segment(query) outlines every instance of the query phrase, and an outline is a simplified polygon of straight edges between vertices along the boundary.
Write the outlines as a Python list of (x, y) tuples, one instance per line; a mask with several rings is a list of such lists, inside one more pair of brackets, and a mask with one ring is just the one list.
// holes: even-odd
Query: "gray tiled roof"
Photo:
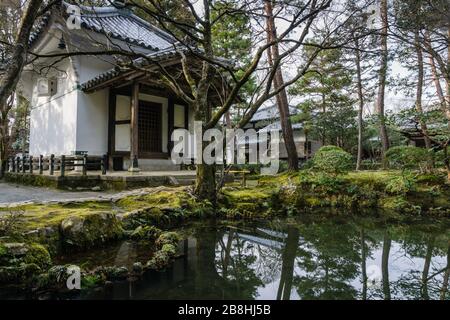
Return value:
[[(281, 131), (281, 122), (279, 121), (275, 121), (277, 122), (272, 123), (265, 127), (259, 130), (258, 132), (262, 132), (277, 131)], [(294, 130), (298, 130), (303, 128), (303, 125), (300, 123), (293, 123), (292, 125), (292, 129)]]
[(31, 32), (29, 41), (29, 45), (32, 46), (39, 38), (42, 35), (50, 20), (50, 18), (51, 14), (49, 10), (38, 22), (34, 27), (34, 30)]
[[(271, 105), (259, 109), (253, 116), (250, 121), (251, 122), (255, 122), (267, 120), (271, 120), (278, 119), (280, 118), (279, 111), (277, 105)], [(292, 106), (289, 107), (290, 115), (298, 114), (299, 113), (298, 109)]]
[[(280, 121), (275, 121), (277, 122), (272, 123), (265, 127), (257, 131), (258, 135), (255, 137), (253, 136), (249, 138), (247, 138), (243, 136), (238, 137), (237, 142), (238, 145), (253, 144), (257, 143), (265, 140), (262, 140), (262, 136), (259, 135), (259, 133), (269, 133), (272, 131), (280, 131), (282, 130)], [(304, 126), (300, 123), (294, 123), (296, 124), (292, 124), (292, 129), (295, 130), (301, 130)]]
[[(141, 67), (152, 62), (156, 62), (166, 60), (177, 55), (180, 48), (171, 47), (166, 49), (148, 54), (146, 55), (147, 59), (139, 58), (133, 61), (134, 67)], [(122, 70), (118, 68), (112, 68), (112, 69), (100, 74), (97, 76), (81, 84), (81, 88), (83, 91), (87, 91), (97, 85), (114, 78), (125, 72), (130, 71), (130, 69), (126, 69)]]
[[(156, 51), (170, 47), (176, 42), (170, 35), (145, 21), (132, 13), (131, 11), (125, 8), (107, 7), (97, 7), (77, 5), (80, 9), (81, 28), (104, 34), (114, 39), (118, 39), (123, 41)], [(50, 16), (45, 16), (42, 20), (36, 27), (30, 39), (32, 45), (43, 33), (50, 19)], [(61, 1), (61, 11), (66, 15), (68, 3)]]
[(164, 49), (172, 45), (175, 41), (171, 36), (133, 14), (130, 10), (124, 9), (120, 9), (113, 7), (86, 7), (80, 6), (82, 9), (81, 17), (82, 27), (101, 33), (103, 33), (115, 38), (144, 47), (151, 48), (157, 50)]
[[(193, 53), (202, 54), (202, 50), (197, 48), (189, 48), (183, 45), (173, 45), (165, 49), (150, 53), (146, 55), (146, 58), (138, 58), (133, 61), (133, 66), (137, 68), (141, 68), (151, 66), (153, 62), (157, 62), (166, 61), (175, 57), (179, 57), (181, 52), (187, 53)], [(112, 79), (122, 74), (132, 70), (131, 68), (127, 68), (121, 69), (116, 67), (101, 74), (87, 81), (80, 86), (83, 91), (88, 91), (94, 87), (102, 83)], [(225, 59), (219, 57), (215, 57), (214, 60), (223, 64), (229, 64), (229, 61)]]

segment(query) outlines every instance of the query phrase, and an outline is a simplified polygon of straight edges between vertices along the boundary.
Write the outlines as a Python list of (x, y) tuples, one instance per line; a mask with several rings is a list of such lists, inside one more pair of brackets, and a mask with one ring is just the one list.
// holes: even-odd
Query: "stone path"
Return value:
[(26, 186), (3, 182), (0, 182), (0, 205), (5, 205), (14, 203), (25, 202), (57, 201), (68, 200), (74, 200), (86, 198), (99, 197), (107, 195), (112, 195), (119, 192), (106, 192), (84, 191), (73, 192), (39, 187)]

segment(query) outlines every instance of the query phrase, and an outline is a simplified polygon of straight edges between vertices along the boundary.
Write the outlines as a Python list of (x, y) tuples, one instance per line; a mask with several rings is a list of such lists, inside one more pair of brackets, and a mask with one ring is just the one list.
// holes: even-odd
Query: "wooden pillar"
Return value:
[(23, 154), (22, 157), (22, 173), (25, 173), (26, 171), (26, 165), (25, 167), (26, 163), (26, 158)]
[(87, 168), (88, 156), (89, 155), (85, 154), (83, 156), (83, 163), (82, 172), (83, 176), (86, 176), (87, 174)]
[(34, 170), (33, 165), (34, 167), (33, 160), (33, 156), (30, 155), (29, 158), (29, 170), (30, 174), (33, 174), (33, 168)]
[(101, 162), (101, 167), (102, 175), (106, 175), (107, 171), (108, 159), (108, 157), (106, 153), (105, 155), (103, 155)]
[(42, 175), (43, 173), (44, 166), (43, 159), (43, 155), (40, 155), (39, 158), (39, 174)]
[(116, 106), (116, 93), (114, 89), (110, 87), (109, 98), (109, 109), (108, 132), (108, 152), (107, 154), (109, 155), (108, 162), (108, 166), (107, 166), (111, 171), (113, 168), (113, 158), (112, 156), (115, 151), (115, 134)]
[(60, 176), (63, 177), (65, 176), (66, 158), (65, 155), (61, 155), (60, 160)]
[(50, 175), (54, 175), (55, 158), (54, 154), (51, 154), (49, 162), (49, 173)]
[(173, 148), (173, 143), (171, 137), (174, 130), (174, 100), (172, 96), (169, 96), (168, 99), (168, 145), (167, 147), (169, 156)]
[(132, 87), (131, 104), (131, 139), (130, 162), (130, 166), (129, 171), (134, 172), (138, 172), (139, 170), (137, 161), (139, 153), (138, 146), (138, 120), (139, 98), (139, 83), (135, 82)]

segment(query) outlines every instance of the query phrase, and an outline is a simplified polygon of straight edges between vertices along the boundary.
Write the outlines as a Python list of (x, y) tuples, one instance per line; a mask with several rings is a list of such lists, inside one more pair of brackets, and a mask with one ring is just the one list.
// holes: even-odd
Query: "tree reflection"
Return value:
[(277, 295), (277, 300), (289, 300), (290, 298), (292, 287), (294, 272), (294, 265), (296, 257), (297, 248), (299, 244), (299, 231), (296, 227), (290, 226), (288, 228), (286, 241), (282, 256), (282, 267), (278, 290)]
[[(267, 224), (247, 223), (236, 223), (228, 227), (219, 226), (213, 220), (187, 228), (190, 236), (184, 243), (184, 256), (176, 260), (173, 265), (164, 272), (151, 272), (142, 279), (132, 284), (132, 296), (128, 284), (114, 286), (115, 294), (110, 297), (162, 299), (255, 299), (259, 298), (278, 299), (449, 299), (448, 289), (450, 272), (450, 244), (447, 226), (427, 225), (379, 225), (383, 222), (369, 220), (341, 221), (336, 219), (298, 220), (291, 219), (272, 222)], [(122, 245), (119, 253), (124, 250)]]
[[(268, 291), (264, 289), (265, 297), (287, 300), (293, 298), (308, 299), (392, 299), (403, 298), (426, 299), (447, 298), (450, 265), (448, 237), (441, 233), (417, 230), (417, 226), (379, 226), (370, 222), (353, 223), (332, 221), (308, 222), (272, 223), (261, 228), (254, 225), (238, 225), (238, 227), (220, 228), (215, 227), (208, 232), (201, 228), (195, 235), (197, 242), (195, 296), (204, 298), (258, 299), (262, 289), (268, 284), (276, 286), (275, 292), (267, 297)], [(374, 267), (378, 268), (378, 274), (373, 274)]]
[(448, 243), (447, 254), (447, 264), (444, 272), (443, 283), (441, 291), (440, 299), (443, 300), (445, 300), (447, 295), (449, 279), (450, 271), (450, 239)]
[(238, 232), (231, 230), (228, 232), (221, 232), (216, 248), (215, 257), (215, 266), (223, 281), (222, 286), (226, 288), (228, 298), (237, 299), (255, 299), (257, 296), (257, 288), (263, 285), (262, 281), (255, 271), (255, 263), (257, 259), (256, 248), (252, 243), (241, 239)]
[(421, 294), (422, 299), (427, 300), (429, 300), (428, 283), (429, 272), (431, 263), (432, 256), (434, 245), (434, 236), (431, 236), (429, 240), (427, 246), (425, 257), (424, 265), (422, 273)]
[(365, 231), (364, 227), (362, 227), (360, 232), (361, 244), (361, 267), (362, 287), (362, 299), (365, 300), (367, 299), (367, 283), (368, 277), (367, 279), (366, 262), (367, 256), (366, 249), (367, 251), (366, 244), (366, 238)]
[(359, 234), (355, 226), (348, 224), (336, 226), (334, 223), (325, 222), (320, 224), (304, 225), (300, 226), (300, 235), (305, 239), (305, 244), (301, 246), (298, 251), (299, 258), (298, 262), (298, 266), (301, 271), (295, 278), (295, 283), (299, 296), (304, 299), (355, 299), (357, 296), (357, 290), (349, 283), (358, 277), (359, 273), (360, 254), (361, 246)]
[(442, 229), (436, 228), (436, 226), (426, 226), (424, 230), (421, 230), (421, 226), (412, 226), (399, 226), (391, 227), (389, 231), (392, 245), (390, 256), (390, 263), (395, 265), (394, 269), (394, 279), (389, 279), (390, 293), (391, 297), (395, 299), (421, 299), (425, 300), (434, 299), (439, 299), (445, 267), (445, 259), (448, 239)]
[(389, 259), (391, 244), (391, 240), (389, 235), (387, 231), (386, 231), (383, 238), (382, 260), (381, 264), (383, 265), (381, 266), (382, 272), (382, 283), (384, 299), (386, 300), (390, 300), (391, 299), (391, 295), (389, 279)]

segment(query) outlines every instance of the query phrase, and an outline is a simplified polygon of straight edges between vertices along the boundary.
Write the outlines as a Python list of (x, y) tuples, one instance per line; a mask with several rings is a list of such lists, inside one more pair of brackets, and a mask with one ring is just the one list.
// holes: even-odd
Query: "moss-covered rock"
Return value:
[(133, 230), (140, 226), (146, 226), (150, 225), (161, 226), (168, 225), (170, 222), (170, 216), (165, 213), (162, 209), (155, 207), (143, 207), (143, 208), (124, 213), (118, 216), (122, 223), (124, 228), (128, 230)]
[(155, 240), (161, 235), (162, 231), (158, 228), (154, 226), (139, 226), (131, 233), (130, 238), (134, 240), (146, 240), (153, 241)]
[(60, 227), (63, 244), (65, 247), (74, 248), (87, 248), (121, 238), (123, 235), (123, 230), (120, 222), (115, 214), (105, 212), (103, 213), (99, 213), (83, 216), (72, 216), (62, 221)]
[(156, 270), (160, 270), (165, 268), (169, 265), (171, 260), (175, 257), (177, 252), (178, 244), (181, 239), (180, 235), (175, 232), (163, 232), (158, 238), (155, 242), (156, 246), (158, 249), (153, 255), (151, 259), (146, 263), (145, 267), (149, 269)]
[(40, 273), (48, 270), (52, 263), (50, 255), (47, 249), (42, 245), (35, 243), (0, 243), (0, 282), (5, 283), (10, 283), (27, 282)]
[(155, 252), (152, 258), (146, 263), (145, 267), (149, 269), (156, 270), (160, 270), (165, 268), (169, 265), (171, 257), (170, 256), (167, 252), (160, 250), (156, 252)]
[(292, 214), (318, 208), (342, 208), (349, 209), (349, 212), (360, 212), (364, 209), (380, 209), (390, 211), (386, 213), (391, 217), (393, 212), (410, 216), (428, 214), (445, 216), (450, 209), (450, 191), (442, 176), (438, 173), (436, 176), (428, 174), (408, 173), (397, 171), (373, 171), (353, 172), (339, 176), (335, 176), (309, 170), (304, 170), (297, 173), (284, 174), (277, 176), (261, 178), (257, 187), (251, 188), (225, 188), (220, 199), (222, 206), (219, 210), (220, 215), (227, 218), (262, 218), (271, 217), (282, 214)]
[(161, 234), (155, 242), (156, 246), (160, 248), (161, 248), (166, 244), (170, 244), (176, 247), (181, 239), (180, 235), (176, 232), (165, 232)]
[(93, 274), (97, 276), (106, 281), (108, 281), (123, 280), (127, 278), (129, 274), (129, 272), (127, 268), (122, 266), (109, 266), (107, 267), (100, 267), (93, 271)]
[(22, 237), (28, 241), (44, 244), (48, 249), (51, 254), (56, 254), (60, 251), (61, 247), (61, 235), (58, 226), (48, 226), (25, 232)]

